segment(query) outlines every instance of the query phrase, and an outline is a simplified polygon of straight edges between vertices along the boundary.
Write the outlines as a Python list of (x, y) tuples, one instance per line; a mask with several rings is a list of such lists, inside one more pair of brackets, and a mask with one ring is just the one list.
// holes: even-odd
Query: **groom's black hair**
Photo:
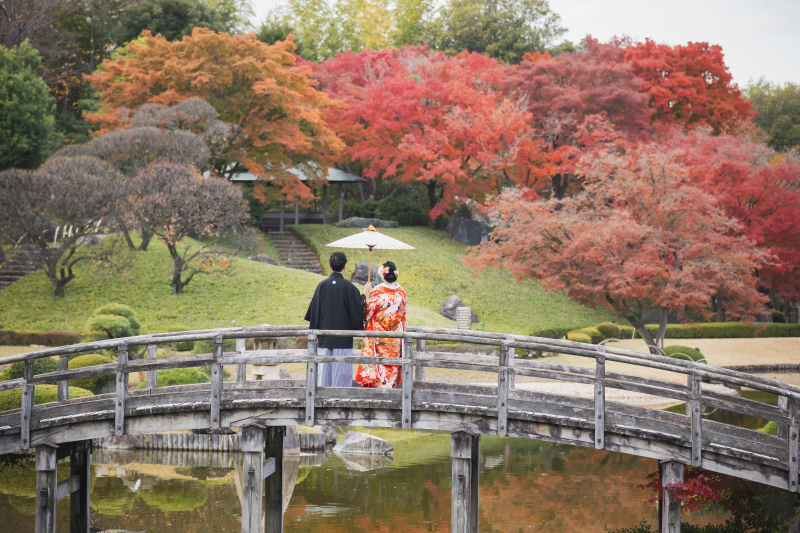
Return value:
[(346, 265), (347, 259), (344, 253), (340, 252), (333, 252), (330, 257), (329, 262), (331, 269), (335, 272), (342, 272)]

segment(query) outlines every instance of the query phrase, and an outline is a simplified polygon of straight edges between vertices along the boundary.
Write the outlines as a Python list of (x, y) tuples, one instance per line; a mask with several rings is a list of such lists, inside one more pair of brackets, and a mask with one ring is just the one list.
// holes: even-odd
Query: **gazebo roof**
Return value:
[[(331, 183), (348, 183), (367, 182), (368, 180), (336, 168), (332, 167), (328, 167), (328, 171), (327, 180)], [(232, 175), (231, 181), (238, 182), (250, 182), (260, 180), (254, 174), (247, 172)], [(308, 181), (308, 176), (296, 168), (292, 168), (287, 170), (296, 176), (302, 181)]]

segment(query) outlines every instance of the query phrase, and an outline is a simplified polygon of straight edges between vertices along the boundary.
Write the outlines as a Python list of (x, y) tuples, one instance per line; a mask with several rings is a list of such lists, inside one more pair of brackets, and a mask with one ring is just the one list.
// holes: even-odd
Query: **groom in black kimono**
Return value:
[[(364, 313), (366, 298), (372, 288), (369, 283), (365, 286), (364, 295), (360, 294), (357, 288), (341, 274), (348, 262), (343, 252), (334, 252), (330, 257), (329, 263), (332, 271), (330, 276), (319, 283), (305, 316), (305, 320), (310, 322), (310, 329), (327, 330), (364, 330)], [(350, 387), (352, 383), (352, 364), (320, 363), (318, 371), (318, 386), (329, 387)], [(319, 336), (318, 341), (318, 355), (327, 356), (352, 356), (353, 337), (331, 337)]]

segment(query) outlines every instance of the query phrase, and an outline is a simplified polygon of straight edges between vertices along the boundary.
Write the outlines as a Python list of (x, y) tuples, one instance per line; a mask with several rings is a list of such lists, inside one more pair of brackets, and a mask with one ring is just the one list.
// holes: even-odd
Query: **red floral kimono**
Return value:
[[(393, 289), (381, 284), (371, 292), (366, 304), (365, 315), (367, 331), (405, 331), (407, 299), (404, 289), (399, 285)], [(359, 365), (356, 376), (356, 380), (362, 387), (375, 388), (394, 388), (403, 382), (399, 366), (389, 365)], [(402, 358), (402, 339), (392, 338), (383, 339), (375, 338), (365, 338), (363, 342), (361, 356), (393, 357)]]

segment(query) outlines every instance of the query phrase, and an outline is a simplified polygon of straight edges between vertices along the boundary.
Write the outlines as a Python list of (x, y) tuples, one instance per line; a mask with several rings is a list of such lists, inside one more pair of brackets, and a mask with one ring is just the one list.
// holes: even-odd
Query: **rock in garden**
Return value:
[(279, 264), (276, 260), (265, 254), (260, 254), (246, 258), (251, 261), (255, 261), (267, 264), (279, 266)]
[[(440, 307), (440, 314), (452, 320), (457, 320), (457, 308), (462, 307), (468, 307), (460, 299), (457, 295), (451, 295)], [(471, 311), (471, 322), (475, 323), (479, 322), (479, 318), (474, 311)]]
[(486, 221), (484, 216), (479, 213), (471, 211), (467, 204), (462, 204), (451, 216), (446, 228), (454, 239), (460, 242), (476, 245), (488, 240), (488, 235), (490, 231), (490, 227)]
[(348, 431), (346, 437), (334, 447), (334, 452), (342, 454), (351, 454), (366, 455), (370, 454), (383, 455), (393, 455), (393, 446), (386, 441), (380, 438), (364, 433)]
[[(362, 285), (366, 284), (368, 280), (367, 267), (367, 261), (362, 260), (358, 260), (351, 278), (351, 282)], [(372, 264), (370, 269), (371, 273), (371, 279), (373, 286), (383, 281), (379, 274), (377, 265)]]
[(347, 228), (369, 228), (369, 226), (373, 226), (375, 228), (398, 228), (399, 226), (398, 221), (386, 221), (378, 219), (370, 218), (351, 217), (335, 224), (336, 227)]
[(347, 469), (353, 471), (368, 471), (389, 466), (393, 461), (393, 457), (385, 455), (363, 455), (343, 453), (336, 452), (337, 457), (341, 459)]

